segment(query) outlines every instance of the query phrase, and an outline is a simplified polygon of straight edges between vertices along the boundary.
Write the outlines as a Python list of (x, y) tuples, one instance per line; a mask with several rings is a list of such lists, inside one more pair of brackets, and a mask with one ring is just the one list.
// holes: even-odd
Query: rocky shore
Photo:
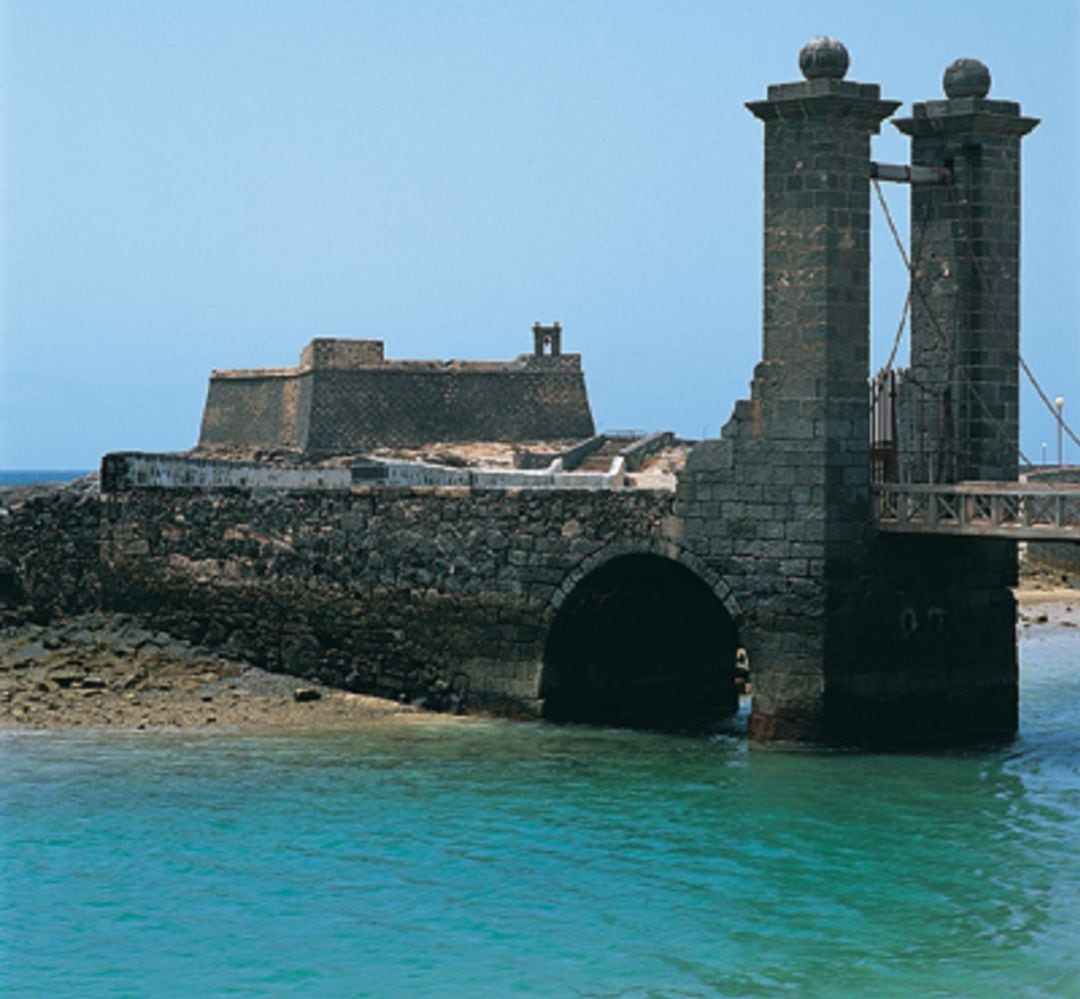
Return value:
[(1018, 620), (1022, 629), (1040, 625), (1050, 625), (1068, 628), (1080, 628), (1080, 575), (1061, 571), (1030, 560), (1022, 556), (1020, 564), (1020, 585), (1015, 592), (1018, 608)]
[(345, 728), (396, 715), (418, 714), (414, 707), (334, 689), (310, 681), (266, 671), (148, 629), (128, 616), (91, 613), (43, 625), (9, 622), (0, 628), (0, 729), (116, 728), (120, 729), (221, 728), (236, 730), (318, 728)]

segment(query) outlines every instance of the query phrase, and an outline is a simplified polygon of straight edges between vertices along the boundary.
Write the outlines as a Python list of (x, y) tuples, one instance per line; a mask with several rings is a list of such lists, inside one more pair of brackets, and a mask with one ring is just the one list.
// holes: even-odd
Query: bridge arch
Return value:
[(707, 727), (736, 710), (735, 664), (741, 611), (727, 583), (698, 558), (671, 541), (638, 541), (611, 544), (576, 566), (553, 595), (540, 681), (544, 716), (553, 720), (675, 729)]

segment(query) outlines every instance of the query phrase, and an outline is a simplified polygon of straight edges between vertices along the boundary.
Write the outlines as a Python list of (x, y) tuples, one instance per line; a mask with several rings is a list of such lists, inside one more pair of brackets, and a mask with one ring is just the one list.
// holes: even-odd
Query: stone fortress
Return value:
[[(213, 373), (198, 447), (192, 455), (106, 455), (100, 494), (29, 505), (0, 519), (0, 538), (13, 560), (6, 600), (25, 600), (40, 616), (93, 606), (138, 613), (162, 629), (274, 669), (442, 708), (663, 727), (711, 724), (735, 709), (736, 650), (748, 651), (753, 685), (749, 732), (756, 741), (888, 746), (1008, 738), (1016, 731), (1015, 539), (896, 532), (878, 517), (870, 440), (869, 300), (871, 180), (889, 174), (912, 183), (914, 227), (910, 382), (901, 389), (887, 468), (917, 491), (934, 483), (1017, 479), (1020, 139), (1037, 124), (1011, 102), (988, 99), (989, 72), (975, 60), (958, 60), (945, 74), (946, 99), (918, 103), (893, 125), (912, 138), (912, 165), (873, 164), (869, 140), (900, 105), (871, 84), (847, 81), (848, 52), (834, 39), (815, 39), (799, 53), (804, 80), (772, 86), (747, 108), (764, 124), (764, 266), (762, 359), (720, 438), (695, 443), (661, 489), (624, 475), (673, 442), (663, 433), (630, 443), (595, 435), (578, 356), (561, 354), (561, 327), (534, 326), (534, 353), (507, 363), (386, 361), (380, 341), (314, 340), (295, 369)], [(513, 443), (516, 469), (497, 471), (372, 458), (379, 447), (471, 440)], [(527, 443), (546, 443), (540, 469), (524, 460)], [(581, 461), (588, 455), (611, 468), (590, 473)]]
[(533, 441), (593, 436), (594, 430), (579, 355), (561, 353), (561, 325), (545, 326), (534, 324), (534, 352), (509, 362), (387, 360), (382, 340), (315, 339), (304, 349), (296, 368), (213, 371), (198, 443), (199, 451), (277, 449), (313, 456), (358, 452), (377, 446), (417, 445), (435, 441)]

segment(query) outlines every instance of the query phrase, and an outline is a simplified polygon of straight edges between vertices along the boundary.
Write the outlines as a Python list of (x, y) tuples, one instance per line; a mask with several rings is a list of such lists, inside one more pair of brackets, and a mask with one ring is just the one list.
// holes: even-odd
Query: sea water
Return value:
[(68, 482), (87, 474), (87, 470), (0, 470), (0, 486), (10, 486)]
[(741, 737), (689, 738), (577, 727), (431, 717), (372, 722), (360, 731), (273, 737), (202, 733), (14, 734), (0, 736), (0, 993), (16, 996), (300, 995), (305, 996), (1080, 996), (1080, 635), (1052, 624), (1031, 628), (1022, 644), (1022, 727), (1014, 744), (982, 750), (881, 755), (750, 751)]

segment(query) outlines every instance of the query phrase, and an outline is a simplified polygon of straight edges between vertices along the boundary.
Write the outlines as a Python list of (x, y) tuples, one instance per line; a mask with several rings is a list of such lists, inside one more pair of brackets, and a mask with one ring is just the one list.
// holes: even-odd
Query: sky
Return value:
[[(531, 349), (532, 322), (562, 322), (566, 351), (581, 352), (597, 429), (673, 430), (686, 437), (716, 436), (747, 389), (761, 346), (762, 127), (743, 104), (764, 97), (768, 84), (798, 80), (797, 51), (817, 34), (839, 37), (852, 55), (848, 79), (881, 84), (883, 97), (910, 102), (939, 98), (944, 67), (960, 56), (980, 58), (992, 70), (994, 98), (1017, 101), (1042, 123), (1023, 143), (1022, 353), (1052, 396), (1066, 397), (1065, 414), (1080, 422), (1080, 0), (906, 0), (905, 4), (756, 0), (0, 0), (0, 468), (94, 468), (109, 450), (183, 451), (195, 443), (211, 368), (291, 366), (312, 337), (382, 338), (392, 358), (508, 359)], [(906, 295), (906, 274), (876, 205), (874, 209), (872, 365), (885, 363)], [(1057, 451), (1053, 418), (1026, 387), (1022, 396), (1022, 447), (1032, 459)], [(878, 161), (906, 163), (909, 142), (887, 123), (872, 147)], [(906, 233), (908, 191), (890, 184), (884, 193)]]

